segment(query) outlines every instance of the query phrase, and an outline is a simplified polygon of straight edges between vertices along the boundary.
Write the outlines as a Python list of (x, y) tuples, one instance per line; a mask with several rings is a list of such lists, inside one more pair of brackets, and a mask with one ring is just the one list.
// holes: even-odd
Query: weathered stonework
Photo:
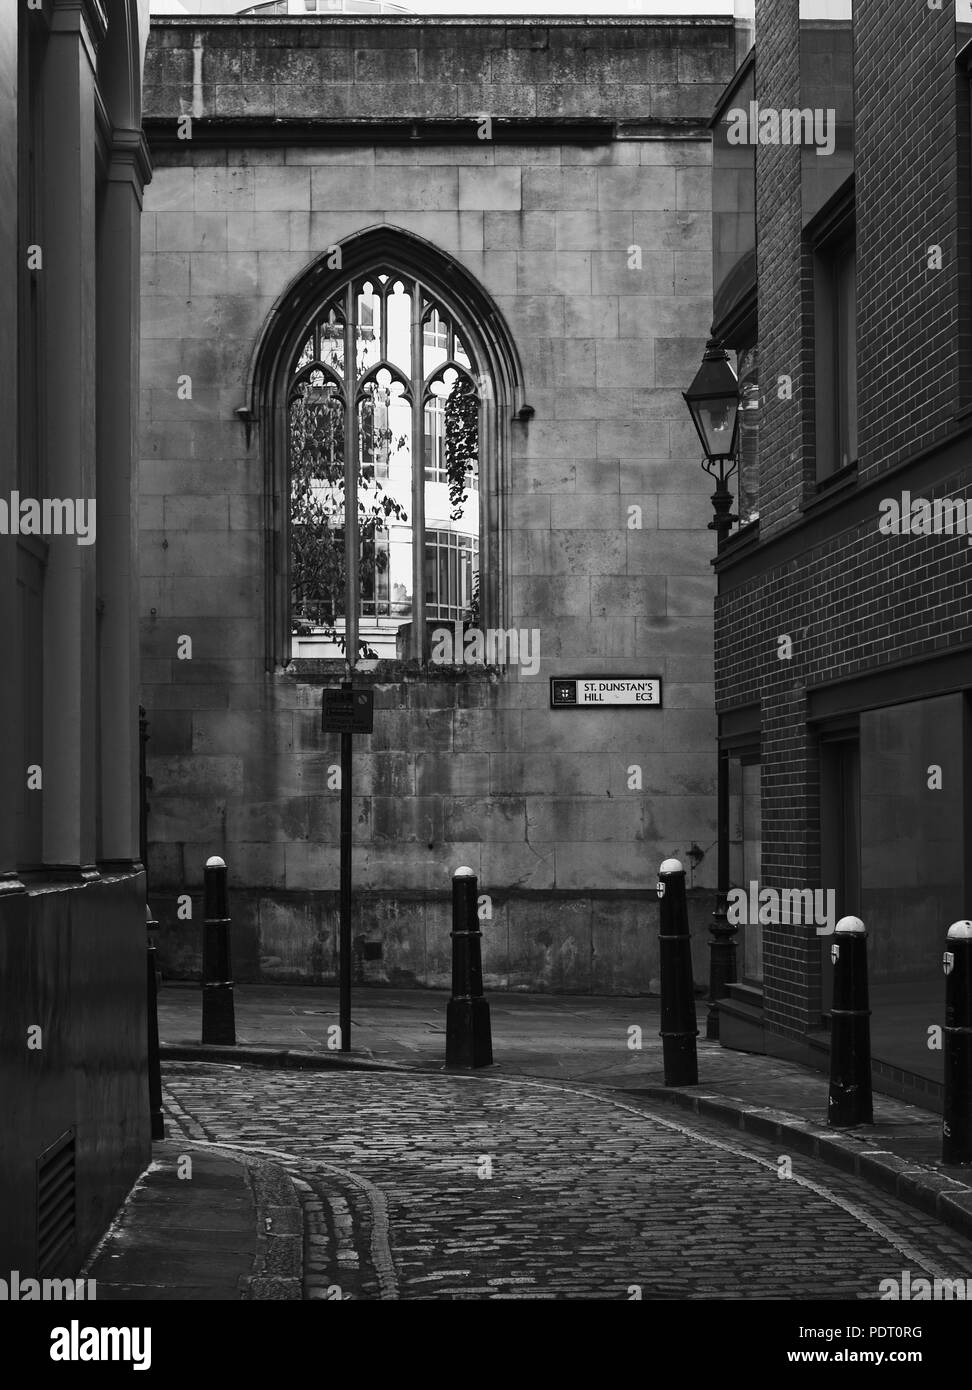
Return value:
[[(540, 630), (539, 671), (421, 673), (390, 662), (376, 673), (375, 734), (355, 739), (354, 799), (357, 979), (379, 983), (448, 984), (450, 872), (467, 863), (492, 901), (483, 954), (490, 986), (606, 992), (644, 992), (658, 976), (655, 877), (660, 860), (697, 844), (707, 853), (690, 879), (696, 928), (703, 933), (714, 885), (715, 795), (709, 485), (681, 396), (700, 360), (711, 317), (709, 140), (704, 122), (733, 65), (731, 23), (626, 21), (343, 20), (163, 22), (154, 27), (146, 74), (147, 125), (156, 165), (143, 228), (141, 510), (143, 689), (150, 720), (150, 882), (170, 974), (198, 969), (202, 870), (207, 855), (221, 853), (230, 868), (237, 978), (333, 980), (336, 968), (339, 794), (328, 787), (340, 740), (320, 732), (321, 671), (267, 668), (267, 422), (243, 424), (260, 337), (288, 287), (330, 247), (378, 225), (420, 238), (459, 263), (490, 295), (520, 355), (519, 399), (534, 417), (512, 425), (501, 591), (507, 626)], [(663, 677), (662, 710), (550, 711), (550, 675), (649, 673)], [(194, 920), (177, 918), (178, 893), (194, 894)], [(176, 139), (177, 117), (192, 114), (192, 139)], [(703, 934), (695, 949), (696, 979), (707, 975)], [(476, 136), (484, 114), (496, 122), (492, 140)], [(363, 943), (381, 942), (381, 960), (363, 959)], [(192, 660), (176, 656), (181, 635), (192, 637)], [(180, 400), (178, 378), (189, 375), (193, 397)]]

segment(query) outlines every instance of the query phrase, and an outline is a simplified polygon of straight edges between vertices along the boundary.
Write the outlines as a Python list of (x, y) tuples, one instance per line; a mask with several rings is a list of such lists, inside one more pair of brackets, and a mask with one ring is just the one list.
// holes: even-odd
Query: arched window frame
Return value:
[[(395, 280), (416, 281), (457, 327), (467, 350), (479, 395), (480, 625), (507, 628), (509, 555), (507, 518), (513, 419), (521, 404), (522, 372), (516, 347), (492, 298), (458, 261), (407, 232), (381, 226), (328, 249), (280, 296), (254, 352), (249, 405), (238, 412), (246, 426), (248, 444), (261, 447), (265, 465), (266, 604), (265, 611), (266, 660), (268, 671), (290, 667), (290, 486), (288, 438), (290, 393), (294, 384), (293, 370), (318, 318), (342, 288), (349, 296), (354, 282), (386, 273)], [(423, 483), (415, 490), (421, 504), (409, 515), (416, 532), (425, 536), (422, 401), (417, 413), (420, 437), (412, 441), (413, 476)], [(428, 656), (428, 624), (413, 621), (409, 658), (425, 663)], [(423, 315), (412, 317), (413, 363), (422, 361), (421, 338)], [(344, 445), (357, 457), (357, 410), (348, 410), (346, 419), (356, 432)], [(334, 661), (303, 659), (300, 669), (331, 668)], [(463, 371), (461, 363), (442, 363), (435, 370), (433, 377), (452, 365)], [(422, 587), (414, 590), (419, 613), (424, 603)], [(388, 363), (378, 362), (371, 370), (392, 369)], [(350, 332), (345, 318), (346, 362)]]

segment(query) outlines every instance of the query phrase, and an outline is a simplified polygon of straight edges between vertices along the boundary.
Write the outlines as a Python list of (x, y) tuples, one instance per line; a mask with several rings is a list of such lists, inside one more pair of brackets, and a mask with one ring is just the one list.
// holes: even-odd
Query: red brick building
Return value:
[[(970, 217), (968, 24), (948, 0), (941, 11), (891, 0), (756, 0), (755, 43), (722, 96), (713, 121), (714, 331), (734, 351), (743, 402), (736, 509), (742, 517), (720, 549), (716, 614), (716, 688), (732, 885), (832, 891), (836, 916), (858, 913), (868, 926), (875, 1058), (895, 1046), (899, 1067), (931, 1076), (926, 1035), (942, 1008), (941, 954), (948, 924), (969, 914), (972, 901), (972, 622), (971, 367), (969, 351)], [(720, 1011), (723, 1043), (783, 1055), (825, 1057), (830, 943), (826, 923), (778, 921), (740, 925), (739, 982)]]

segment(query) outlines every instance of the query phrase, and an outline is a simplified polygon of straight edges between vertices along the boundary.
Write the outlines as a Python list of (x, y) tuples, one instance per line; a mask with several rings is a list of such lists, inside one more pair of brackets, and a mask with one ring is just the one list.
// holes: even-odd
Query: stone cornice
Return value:
[[(191, 142), (178, 137), (178, 117), (146, 115), (144, 124), (149, 146), (153, 151), (181, 149), (191, 158), (193, 147), (234, 146), (428, 143), (433, 144), (476, 144), (481, 116), (457, 120), (399, 119), (352, 120), (332, 118), (280, 120), (265, 116), (248, 118), (193, 118)], [(617, 140), (689, 139), (709, 141), (710, 136), (705, 123), (693, 119), (663, 118), (638, 122), (618, 122), (610, 118), (525, 118), (493, 119), (491, 141), (498, 144), (563, 143), (601, 145)]]
[(152, 176), (152, 161), (145, 133), (142, 129), (117, 129), (112, 132), (108, 178), (113, 181), (131, 181), (139, 195)]
[(103, 41), (107, 33), (107, 17), (101, 0), (53, 0), (51, 27), (54, 32), (77, 31), (84, 31), (88, 40), (96, 46)]
[(657, 16), (619, 15), (597, 16), (569, 15), (358, 15), (348, 14), (293, 16), (255, 16), (251, 14), (223, 16), (152, 16), (151, 30), (192, 29), (280, 29), (291, 28), (305, 31), (308, 41), (313, 44), (312, 30), (319, 27), (357, 29), (396, 28), (420, 28), (424, 30), (457, 28), (520, 29), (534, 30), (559, 29), (662, 28), (723, 29), (734, 35), (734, 19), (730, 16), (704, 16), (682, 15)]

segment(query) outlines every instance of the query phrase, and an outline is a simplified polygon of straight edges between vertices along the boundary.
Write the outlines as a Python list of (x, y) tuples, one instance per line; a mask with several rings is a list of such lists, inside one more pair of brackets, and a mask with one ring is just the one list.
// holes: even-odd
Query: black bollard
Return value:
[(972, 1165), (972, 921), (962, 920), (951, 925), (947, 934), (947, 947), (943, 959), (946, 981), (946, 1003), (944, 1044), (943, 1163), (953, 1165)]
[(147, 953), (147, 1013), (148, 1035), (148, 1085), (151, 1134), (152, 1141), (165, 1138), (163, 1114), (157, 1001), (156, 936), (159, 924), (152, 916), (151, 908), (146, 903)]
[(236, 1044), (233, 987), (230, 964), (229, 920), (227, 900), (227, 868), (220, 857), (212, 857), (206, 862), (204, 880), (204, 913), (202, 1044)]
[(828, 1110), (828, 1124), (836, 1128), (873, 1123), (866, 941), (866, 929), (859, 917), (847, 916), (837, 922), (831, 947), (831, 958), (834, 966), (833, 1001), (831, 1012), (831, 1071)]
[(661, 1036), (663, 1040), (664, 1079), (666, 1086), (698, 1085), (697, 1039), (698, 1034), (684, 872), (680, 862), (673, 858), (661, 863), (656, 891), (660, 900), (660, 921), (659, 944), (661, 1003)]
[(452, 997), (447, 1005), (446, 1066), (482, 1067), (493, 1063), (489, 1007), (483, 995), (481, 955), (481, 934), (477, 912), (477, 879), (469, 867), (459, 867), (452, 878)]

